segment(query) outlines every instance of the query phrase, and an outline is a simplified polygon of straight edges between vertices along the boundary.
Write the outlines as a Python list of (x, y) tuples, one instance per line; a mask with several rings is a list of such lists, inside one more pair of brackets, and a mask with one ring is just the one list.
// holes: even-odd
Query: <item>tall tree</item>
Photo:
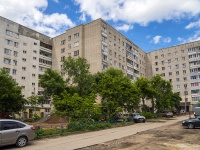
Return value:
[(172, 90), (172, 86), (170, 82), (163, 79), (162, 78), (160, 75), (158, 75), (154, 76), (151, 80), (151, 85), (155, 92), (154, 96), (155, 100), (155, 106), (158, 111), (158, 113), (162, 110), (169, 109), (170, 107), (171, 96)]
[(21, 87), (13, 80), (11, 76), (9, 76), (8, 72), (4, 71), (5, 70), (0, 69), (0, 118), (9, 118), (9, 114), (10, 115), (20, 112), (24, 107), (24, 103), (25, 105), (26, 101), (23, 97), (21, 93)]
[(63, 60), (63, 68), (62, 72), (66, 73), (67, 75), (68, 86), (71, 87), (75, 87), (75, 89), (79, 95), (80, 96), (86, 96), (91, 93), (91, 88), (90, 88), (93, 81), (92, 75), (90, 74), (89, 69), (90, 66), (86, 59), (81, 57), (76, 58), (72, 58), (71, 56)]
[(64, 80), (61, 75), (57, 72), (51, 69), (47, 69), (43, 75), (41, 77), (39, 81), (39, 85), (40, 83), (41, 85), (44, 89), (44, 94), (49, 96), (56, 95), (61, 95), (61, 94), (64, 90), (66, 87), (65, 81)]
[(93, 88), (97, 90), (96, 91), (102, 98), (102, 104), (104, 108), (104, 110), (107, 110), (107, 114), (109, 117), (116, 114), (114, 114), (119, 107), (129, 110), (132, 110), (138, 108), (139, 102), (139, 97), (137, 89), (131, 82), (129, 78), (124, 76), (122, 71), (112, 68), (109, 69), (102, 73), (98, 73), (98, 75), (95, 81), (97, 82), (94, 85), (93, 83)]

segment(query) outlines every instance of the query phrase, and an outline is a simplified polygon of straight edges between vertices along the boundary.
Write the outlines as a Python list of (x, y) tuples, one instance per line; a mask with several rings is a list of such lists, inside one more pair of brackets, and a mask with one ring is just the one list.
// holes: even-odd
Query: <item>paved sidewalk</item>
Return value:
[[(109, 129), (98, 131), (85, 133), (56, 138), (55, 139), (51, 139), (37, 140), (32, 142), (24, 148), (20, 148), (20, 150), (71, 150), (85, 147), (97, 144), (102, 143), (116, 139), (117, 139), (135, 134), (139, 132), (167, 125), (173, 124), (175, 123), (190, 118), (187, 116), (180, 116), (182, 117), (178, 117), (171, 120), (167, 120), (166, 122), (157, 122), (151, 123), (153, 122), (140, 123), (129, 126), (116, 128)], [(13, 147), (12, 150), (18, 150), (17, 148)]]

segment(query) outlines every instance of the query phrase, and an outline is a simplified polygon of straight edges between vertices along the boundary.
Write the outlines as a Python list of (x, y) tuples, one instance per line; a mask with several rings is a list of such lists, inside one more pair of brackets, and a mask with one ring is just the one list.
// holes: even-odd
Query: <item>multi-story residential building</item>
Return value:
[[(188, 110), (195, 106), (200, 98), (200, 64), (200, 41), (180, 45), (153, 51), (149, 53), (145, 52), (131, 41), (111, 26), (101, 19), (96, 20), (84, 25), (80, 25), (70, 29), (66, 30), (66, 32), (53, 38), (47, 36), (11, 21), (4, 18), (0, 17), (0, 53), (0, 68), (3, 68), (9, 71), (11, 76), (16, 80), (23, 89), (22, 93), (26, 98), (32, 95), (41, 95), (43, 90), (38, 83), (39, 78), (47, 68), (51, 68), (60, 72), (62, 68), (62, 63), (61, 61), (69, 56), (76, 57), (82, 57), (86, 58), (90, 65), (90, 72), (93, 73), (104, 71), (110, 67), (120, 69), (134, 82), (137, 78), (142, 76), (150, 78), (154, 75), (158, 74), (162, 74), (163, 78), (170, 81), (172, 83), (174, 92), (179, 92), (183, 100), (181, 104), (183, 110), (186, 105)], [(43, 106), (40, 112), (42, 116), (50, 112), (50, 100), (47, 100)], [(27, 106), (27, 114), (24, 114), (25, 118), (31, 116), (33, 110)]]
[(145, 70), (146, 66), (146, 53), (141, 50), (141, 49), (128, 39), (111, 26), (101, 19), (99, 19), (84, 25), (80, 25), (76, 27), (72, 28), (68, 30), (64, 33), (54, 38), (53, 39), (53, 64), (52, 68), (58, 71), (60, 71), (62, 67), (62, 62), (60, 61), (69, 56), (78, 57), (78, 56), (85, 57), (88, 61), (90, 65), (90, 69), (91, 73), (95, 73), (99, 71), (103, 71), (110, 67), (115, 67), (113, 68), (121, 69), (124, 73), (126, 75), (133, 81), (140, 76), (146, 76)]
[[(0, 17), (0, 46), (1, 44), (0, 51), (1, 55), (0, 56), (0, 68), (6, 69), (17, 83), (22, 87), (22, 93), (25, 98), (35, 95), (42, 94), (43, 89), (38, 85), (39, 78), (44, 72), (46, 68), (51, 68), (52, 64), (52, 39), (49, 37), (30, 29), (11, 21), (4, 18)], [(44, 115), (50, 113), (50, 100), (46, 100), (40, 110), (39, 115), (43, 116)], [(33, 110), (30, 105), (27, 105), (27, 109), (23, 115), (25, 120), (33, 115)]]
[(195, 41), (197, 42), (194, 42), (183, 44), (162, 49), (153, 51), (147, 54), (148, 61), (147, 64), (148, 64), (147, 71), (147, 76), (150, 77), (157, 74), (162, 74), (162, 77), (172, 83), (173, 89), (174, 92), (178, 92), (182, 99), (181, 106), (184, 111), (186, 106), (186, 111), (193, 110), (193, 108), (197, 106), (198, 102), (199, 100), (200, 102), (200, 41)]

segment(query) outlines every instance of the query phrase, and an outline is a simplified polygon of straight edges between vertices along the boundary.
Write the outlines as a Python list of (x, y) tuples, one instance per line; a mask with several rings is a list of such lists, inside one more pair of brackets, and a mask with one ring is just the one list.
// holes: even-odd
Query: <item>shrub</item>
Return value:
[(154, 114), (150, 112), (142, 112), (142, 115), (146, 117), (146, 119), (158, 118), (158, 115), (156, 114)]

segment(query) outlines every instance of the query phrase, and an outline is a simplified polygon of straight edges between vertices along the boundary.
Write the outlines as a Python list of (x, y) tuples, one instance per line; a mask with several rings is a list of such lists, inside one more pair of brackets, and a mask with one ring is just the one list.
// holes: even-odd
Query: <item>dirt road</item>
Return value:
[[(183, 117), (174, 118), (165, 122), (157, 122), (151, 123), (153, 122), (140, 123), (133, 125), (125, 127), (122, 127), (110, 129), (99, 131), (73, 135), (51, 139), (38, 140), (31, 142), (25, 148), (19, 149), (22, 150), (45, 150), (43, 149), (52, 150), (70, 150), (75, 149), (92, 150), (90, 149), (100, 150), (99, 146), (100, 147), (102, 147), (102, 150), (109, 149), (119, 149), (128, 150), (131, 146), (139, 144), (139, 148), (139, 149), (143, 149), (140, 146), (145, 147), (147, 140), (146, 142), (145, 138), (147, 134), (142, 134), (146, 132), (150, 132), (152, 131), (149, 129), (155, 129), (151, 132), (159, 132), (156, 128), (160, 127), (164, 128), (166, 128), (162, 126), (172, 125), (172, 126), (169, 127), (173, 127), (173, 125), (172, 124), (179, 122), (183, 120), (188, 119), (188, 116), (181, 116)], [(106, 147), (107, 143), (104, 142), (113, 141), (109, 144), (111, 145), (117, 141), (119, 142), (116, 143), (120, 143), (119, 141), (123, 141), (121, 144), (125, 146), (117, 145), (113, 147)], [(144, 138), (141, 141), (137, 141), (138, 138), (133, 134), (139, 135)], [(3, 148), (6, 149), (16, 150), (18, 149), (13, 146)], [(136, 140), (132, 141), (132, 142), (128, 140), (132, 136), (136, 138)], [(87, 147), (92, 145), (96, 145), (97, 147), (96, 149), (95, 146), (89, 147)], [(161, 134), (164, 139), (165, 135), (166, 134)], [(151, 140), (151, 133), (148, 135)], [(180, 126), (180, 123), (177, 125)], [(118, 139), (120, 140), (115, 140)], [(99, 144), (102, 143), (104, 144)], [(153, 145), (154, 147), (154, 142)]]

